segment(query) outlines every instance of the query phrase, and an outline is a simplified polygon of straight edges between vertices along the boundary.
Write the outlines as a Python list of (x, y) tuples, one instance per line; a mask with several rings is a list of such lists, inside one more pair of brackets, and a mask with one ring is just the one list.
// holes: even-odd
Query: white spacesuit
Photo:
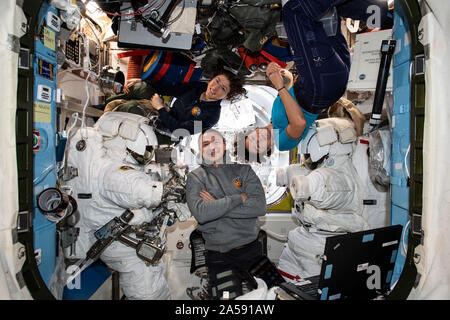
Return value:
[(345, 232), (355, 232), (368, 229), (382, 227), (387, 225), (387, 192), (379, 192), (372, 183), (369, 177), (367, 149), (368, 145), (366, 136), (357, 137), (354, 124), (351, 120), (342, 118), (329, 118), (316, 121), (302, 141), (298, 153), (309, 156), (312, 163), (317, 165), (316, 169), (309, 168), (303, 164), (292, 165), (285, 169), (280, 169), (277, 175), (277, 184), (288, 186), (295, 202), (292, 212), (301, 225), (288, 233), (288, 241), (279, 260), (279, 269), (289, 275), (285, 280), (292, 280), (316, 275), (320, 273), (321, 260), (327, 236)]
[[(81, 218), (77, 225), (80, 229), (79, 239), (76, 243), (76, 251), (70, 258), (84, 258), (88, 250), (96, 240), (93, 233), (112, 219), (121, 215), (125, 209), (130, 209), (134, 214), (131, 225), (152, 221), (152, 209), (160, 203), (163, 191), (162, 181), (154, 181), (151, 176), (144, 173), (144, 164), (153, 157), (152, 149), (157, 145), (156, 137), (151, 127), (146, 124), (146, 118), (132, 114), (112, 112), (102, 116), (93, 128), (83, 128), (78, 130), (73, 137), (70, 137), (67, 155), (67, 171), (75, 172), (75, 176), (66, 182), (66, 186), (70, 187), (78, 203), (78, 208)], [(125, 295), (129, 299), (170, 299), (170, 294), (165, 275), (165, 267), (161, 261), (155, 266), (148, 266), (136, 254), (136, 250), (117, 241), (115, 241), (99, 256), (107, 265), (120, 273), (120, 283)]]

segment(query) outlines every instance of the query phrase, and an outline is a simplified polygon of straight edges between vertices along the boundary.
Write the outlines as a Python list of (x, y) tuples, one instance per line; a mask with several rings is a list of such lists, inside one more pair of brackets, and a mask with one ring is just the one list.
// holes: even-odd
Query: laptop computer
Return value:
[(298, 299), (307, 300), (323, 300), (356, 299), (363, 300), (372, 299), (381, 294), (385, 293), (389, 290), (392, 277), (402, 231), (402, 225), (395, 225), (386, 227), (328, 237), (326, 241), (320, 275), (306, 279), (298, 283), (285, 282), (279, 285), (285, 291)]

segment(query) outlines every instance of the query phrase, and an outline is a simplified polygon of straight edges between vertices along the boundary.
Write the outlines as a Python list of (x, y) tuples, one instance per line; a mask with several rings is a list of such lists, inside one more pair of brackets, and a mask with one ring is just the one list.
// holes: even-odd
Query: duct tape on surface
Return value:
[(195, 26), (196, 14), (197, 10), (196, 7), (197, 1), (191, 0), (182, 0), (174, 9), (169, 19), (170, 28), (171, 32), (175, 32), (185, 34), (195, 34)]

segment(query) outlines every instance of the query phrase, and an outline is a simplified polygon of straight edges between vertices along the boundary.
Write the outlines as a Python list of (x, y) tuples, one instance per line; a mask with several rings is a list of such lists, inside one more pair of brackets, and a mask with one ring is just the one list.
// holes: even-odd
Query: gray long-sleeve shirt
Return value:
[[(199, 223), (198, 229), (202, 232), (205, 242), (206, 249), (222, 252), (226, 252), (232, 249), (256, 240), (259, 230), (258, 217), (266, 214), (266, 202), (264, 190), (258, 177), (249, 165), (239, 164), (224, 164), (217, 167), (204, 165), (189, 173), (187, 179), (187, 204), (192, 214)], [(200, 190), (206, 190), (217, 200), (204, 201), (200, 196)], [(248, 197), (244, 204), (240, 193), (245, 193)]]

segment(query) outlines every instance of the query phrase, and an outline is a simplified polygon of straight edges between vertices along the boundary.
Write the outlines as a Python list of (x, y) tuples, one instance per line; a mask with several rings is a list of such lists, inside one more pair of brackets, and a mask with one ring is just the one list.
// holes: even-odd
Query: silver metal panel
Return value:
[[(139, 46), (146, 46), (166, 48), (186, 50), (191, 49), (193, 34), (184, 34), (172, 32), (169, 37), (163, 40), (160, 36), (144, 27), (142, 23), (136, 23), (134, 19), (131, 18), (121, 19), (119, 27), (119, 34), (118, 41), (121, 46), (126, 45), (132, 46), (134, 45)], [(185, 10), (192, 7), (196, 8), (197, 4), (197, 0), (184, 0), (185, 4)], [(183, 4), (182, 0), (179, 5)]]

